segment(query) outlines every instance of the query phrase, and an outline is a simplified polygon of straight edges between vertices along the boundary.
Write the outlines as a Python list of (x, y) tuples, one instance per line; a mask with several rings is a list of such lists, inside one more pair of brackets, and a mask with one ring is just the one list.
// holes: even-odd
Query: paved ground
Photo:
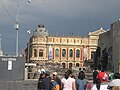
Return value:
[(37, 80), (26, 80), (24, 81), (0, 81), (0, 90), (37, 90)]
[[(37, 90), (37, 84), (38, 80), (37, 79), (35, 80), (30, 80), (16, 81), (0, 81), (0, 90)], [(91, 83), (92, 83), (92, 81), (88, 81)]]

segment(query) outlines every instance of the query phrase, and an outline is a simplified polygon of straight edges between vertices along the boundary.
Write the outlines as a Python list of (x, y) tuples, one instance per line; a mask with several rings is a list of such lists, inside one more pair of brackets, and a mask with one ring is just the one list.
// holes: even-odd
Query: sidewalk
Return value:
[(0, 81), (0, 90), (37, 90), (37, 80), (24, 80), (22, 81)]

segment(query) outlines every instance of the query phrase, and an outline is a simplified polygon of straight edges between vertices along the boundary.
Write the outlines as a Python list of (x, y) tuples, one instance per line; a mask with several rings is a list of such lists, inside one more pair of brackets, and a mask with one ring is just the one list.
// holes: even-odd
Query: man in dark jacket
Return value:
[(51, 81), (50, 72), (48, 71), (47, 70), (45, 75), (47, 76), (43, 79), (43, 85), (45, 89), (46, 90), (51, 90)]
[(45, 73), (41, 73), (38, 81), (38, 90), (45, 90), (45, 88), (43, 84), (43, 80), (45, 77)]
[(96, 67), (95, 70), (93, 72), (93, 83), (96, 83), (97, 81), (96, 75), (97, 76), (99, 72), (98, 71)]

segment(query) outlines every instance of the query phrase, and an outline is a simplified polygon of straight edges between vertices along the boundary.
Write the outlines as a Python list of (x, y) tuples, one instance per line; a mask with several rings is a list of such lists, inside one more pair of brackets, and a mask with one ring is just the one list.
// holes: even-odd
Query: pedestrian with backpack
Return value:
[(38, 90), (45, 90), (45, 88), (43, 84), (43, 80), (45, 77), (45, 73), (41, 73), (38, 81), (38, 88), (37, 86)]

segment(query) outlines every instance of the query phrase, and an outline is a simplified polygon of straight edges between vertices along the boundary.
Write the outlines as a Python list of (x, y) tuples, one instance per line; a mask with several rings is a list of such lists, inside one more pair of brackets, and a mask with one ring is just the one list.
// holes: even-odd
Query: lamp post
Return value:
[(29, 53), (30, 49), (29, 51), (30, 43), (30, 39), (29, 41), (30, 37), (30, 32), (31, 34), (30, 30), (27, 31), (28, 35), (28, 41), (27, 48), (28, 46), (27, 50), (28, 48), (27, 53), (27, 63), (29, 63), (30, 55)]
[[(26, 4), (17, 4), (17, 9), (16, 20), (16, 24), (15, 22), (14, 27), (16, 30), (16, 56), (18, 56), (18, 36), (19, 24), (19, 19), (20, 9)], [(29, 3), (31, 3), (31, 0), (26, 1)]]
[(1, 44), (1, 33), (0, 36), (0, 57), (2, 55)]
[(0, 35), (0, 52), (1, 50), (1, 33)]

